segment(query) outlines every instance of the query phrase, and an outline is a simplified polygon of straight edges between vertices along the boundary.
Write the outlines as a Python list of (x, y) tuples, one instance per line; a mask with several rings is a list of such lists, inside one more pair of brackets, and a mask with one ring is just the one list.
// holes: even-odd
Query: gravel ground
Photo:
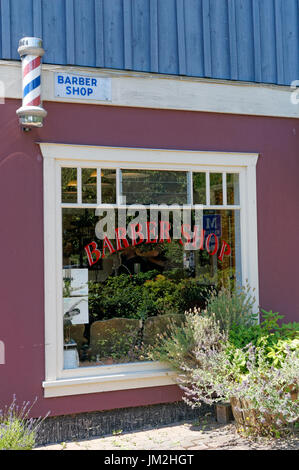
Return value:
[(189, 450), (299, 450), (299, 437), (298, 433), (289, 436), (283, 439), (261, 439), (254, 441), (241, 437), (236, 431), (235, 425), (232, 423), (226, 425), (218, 424), (211, 415), (207, 415), (198, 422), (185, 421), (157, 428), (148, 428), (137, 432), (123, 433), (122, 430), (115, 429), (112, 435), (86, 440), (37, 447), (36, 450)]

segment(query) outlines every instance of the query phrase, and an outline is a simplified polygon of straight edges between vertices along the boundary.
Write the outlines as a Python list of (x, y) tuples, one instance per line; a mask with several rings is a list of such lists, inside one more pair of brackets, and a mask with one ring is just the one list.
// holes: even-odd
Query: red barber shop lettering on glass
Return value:
[[(148, 352), (155, 344), (161, 331), (167, 331), (169, 324), (180, 324), (184, 319), (184, 313), (194, 308), (204, 310), (209, 296), (223, 285), (242, 285), (239, 189), (239, 174), (210, 174), (208, 181), (205, 173), (193, 172), (190, 179), (190, 172), (158, 170), (124, 170), (89, 168), (62, 168), (63, 284), (64, 368), (111, 365), (150, 360)], [(223, 180), (227, 190), (223, 193)]]
[[(103, 239), (102, 248), (102, 253), (98, 248), (98, 244), (93, 241), (84, 247), (88, 260), (89, 266), (95, 265), (101, 258), (106, 258), (106, 250), (108, 250), (108, 254), (112, 254), (117, 251), (121, 251), (143, 243), (147, 244), (156, 243), (163, 243), (165, 234), (165, 226), (167, 226), (167, 242), (171, 244), (171, 239), (169, 234), (170, 228), (169, 222), (160, 221), (160, 239), (155, 232), (149, 230), (149, 226), (157, 227), (156, 222), (147, 222), (146, 231), (147, 238), (144, 238), (141, 224), (135, 224), (131, 229), (132, 240), (130, 245), (126, 235), (127, 231), (126, 228), (122, 227), (115, 228), (115, 249), (112, 242), (105, 234)], [(198, 239), (199, 227), (194, 225), (194, 231), (192, 235), (192, 240), (190, 237), (190, 232), (185, 232), (185, 226), (182, 224), (181, 232), (186, 238), (185, 242), (181, 239), (177, 241), (186, 249), (190, 251), (190, 243), (193, 250), (202, 250), (205, 248), (208, 254), (212, 256), (218, 252), (219, 242), (217, 235), (214, 233), (210, 233), (205, 237), (205, 229), (200, 229), (200, 236)], [(231, 246), (223, 239), (218, 256), (218, 260), (223, 261), (224, 256), (229, 256), (231, 253)], [(149, 235), (155, 233), (155, 238), (153, 241)], [(138, 231), (135, 231), (135, 227), (137, 227)], [(192, 228), (188, 225), (189, 230)]]

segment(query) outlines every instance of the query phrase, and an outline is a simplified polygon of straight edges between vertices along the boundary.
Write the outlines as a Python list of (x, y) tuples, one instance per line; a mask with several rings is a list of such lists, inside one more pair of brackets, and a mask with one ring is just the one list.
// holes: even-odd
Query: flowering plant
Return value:
[(296, 422), (299, 418), (299, 402), (298, 398), (299, 380), (299, 351), (286, 348), (284, 359), (278, 368), (273, 363), (270, 367), (267, 358), (262, 349), (248, 346), (248, 357), (246, 365), (248, 372), (239, 383), (231, 381), (226, 376), (222, 383), (215, 386), (216, 392), (221, 394), (227, 399), (233, 400), (238, 404), (236, 411), (240, 413), (251, 413), (251, 417), (247, 416), (248, 423), (243, 424), (252, 431), (257, 434), (263, 435), (270, 434), (274, 436), (278, 436), (280, 431), (287, 428), (288, 424)]
[(23, 402), (21, 407), (16, 404), (16, 397), (14, 394), (12, 403), (0, 411), (0, 450), (31, 450), (35, 444), (36, 433), (42, 422), (47, 417), (49, 413), (43, 418), (30, 418), (29, 415), (32, 408), (37, 400), (36, 398), (30, 407), (30, 402)]
[(196, 308), (185, 313), (185, 321), (181, 326), (174, 323), (170, 324), (166, 330), (158, 336), (158, 340), (148, 351), (148, 359), (156, 360), (169, 363), (180, 375), (183, 381), (190, 381), (193, 371), (202, 364), (206, 359), (207, 354), (222, 350), (227, 339), (226, 334), (221, 331), (219, 323), (215, 321), (214, 316), (209, 317), (201, 314), (200, 310)]
[(220, 324), (212, 314), (208, 316), (197, 311), (185, 313), (186, 321), (182, 326), (173, 327), (168, 335), (164, 334), (160, 336), (160, 343), (156, 346), (152, 358), (168, 362), (178, 372), (177, 379), (178, 383), (185, 393), (184, 400), (192, 407), (200, 406), (203, 402), (211, 405), (220, 402), (235, 400), (239, 406), (239, 412), (251, 413), (254, 419), (249, 422), (251, 430), (258, 434), (270, 434), (274, 435), (299, 418), (298, 386), (299, 376), (299, 348), (291, 348), (286, 341), (279, 363), (268, 359), (268, 350), (264, 348), (262, 343), (258, 348), (250, 344), (242, 348), (238, 348), (229, 341), (226, 333), (221, 330)]

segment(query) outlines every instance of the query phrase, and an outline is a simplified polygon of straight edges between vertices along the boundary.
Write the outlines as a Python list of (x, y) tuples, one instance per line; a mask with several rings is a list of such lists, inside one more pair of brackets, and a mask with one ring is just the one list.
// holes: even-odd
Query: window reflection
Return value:
[(239, 174), (227, 174), (226, 176), (227, 190), (227, 204), (230, 205), (239, 205), (240, 203), (239, 190)]
[(223, 203), (223, 192), (222, 177), (222, 173), (210, 173), (210, 204), (213, 205), (222, 205)]
[(61, 171), (61, 185), (62, 189), (61, 196), (62, 203), (76, 203), (77, 201), (77, 168), (62, 168)]
[[(157, 333), (166, 329), (169, 322), (182, 322), (184, 312), (195, 306), (203, 309), (211, 288), (218, 289), (222, 283), (241, 284), (240, 216), (238, 210), (204, 210), (201, 214), (200, 221), (204, 236), (196, 249), (189, 249), (188, 240), (188, 226), (180, 238), (174, 240), (173, 213), (169, 218), (169, 234), (166, 229), (161, 237), (161, 223), (163, 219), (160, 213), (158, 220), (156, 236), (149, 239), (146, 227), (135, 226), (137, 235), (133, 240), (127, 232), (121, 242), (121, 249), (118, 250), (117, 239), (101, 240), (95, 236), (95, 227), (99, 220), (94, 210), (83, 208), (73, 209), (63, 208), (63, 293), (65, 356), (65, 368), (82, 367), (123, 363), (146, 360), (147, 347), (157, 340)], [(230, 246), (230, 254), (219, 258), (223, 242)], [(192, 210), (190, 232), (194, 232), (195, 214)], [(126, 217), (126, 228), (130, 226), (134, 216)], [(150, 211), (147, 210), (147, 222), (151, 221)], [(96, 261), (96, 249), (102, 254)], [(92, 265), (88, 256), (88, 249), (91, 256)]]
[(82, 202), (85, 203), (96, 203), (97, 201), (97, 169), (83, 168), (82, 169)]
[(187, 204), (188, 200), (187, 193), (187, 172), (148, 170), (122, 170), (122, 193), (125, 198), (126, 204), (137, 204), (137, 203), (145, 205), (154, 204)]
[(101, 172), (101, 199), (103, 204), (115, 204), (116, 202), (116, 170), (107, 169), (103, 169)]
[(195, 173), (194, 171), (193, 176), (193, 203), (196, 204), (206, 204), (206, 174), (204, 173)]

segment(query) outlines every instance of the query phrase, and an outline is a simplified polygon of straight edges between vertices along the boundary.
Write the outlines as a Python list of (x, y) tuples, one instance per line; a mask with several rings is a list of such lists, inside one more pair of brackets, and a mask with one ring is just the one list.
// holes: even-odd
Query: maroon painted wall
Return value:
[(48, 112), (44, 127), (27, 133), (20, 130), (15, 112), (21, 103), (17, 100), (8, 100), (0, 108), (0, 209), (1, 219), (0, 242), (1, 249), (0, 266), (0, 339), (5, 343), (6, 365), (0, 365), (0, 409), (11, 400), (14, 392), (20, 402), (38, 397), (35, 414), (43, 414), (50, 410), (52, 415), (65, 414), (175, 401), (181, 398), (180, 390), (175, 386), (148, 388), (69, 397), (44, 399), (41, 383), (44, 378), (43, 242), (43, 203), (42, 158), (37, 141), (95, 145), (225, 151), (256, 152), (260, 154), (257, 170), (258, 231), (260, 303), (263, 308), (281, 312), (289, 320), (299, 320), (299, 295), (298, 280), (299, 250), (297, 246), (299, 227), (298, 205), (299, 201), (299, 120), (161, 110), (123, 108), (57, 103), (43, 103)]

